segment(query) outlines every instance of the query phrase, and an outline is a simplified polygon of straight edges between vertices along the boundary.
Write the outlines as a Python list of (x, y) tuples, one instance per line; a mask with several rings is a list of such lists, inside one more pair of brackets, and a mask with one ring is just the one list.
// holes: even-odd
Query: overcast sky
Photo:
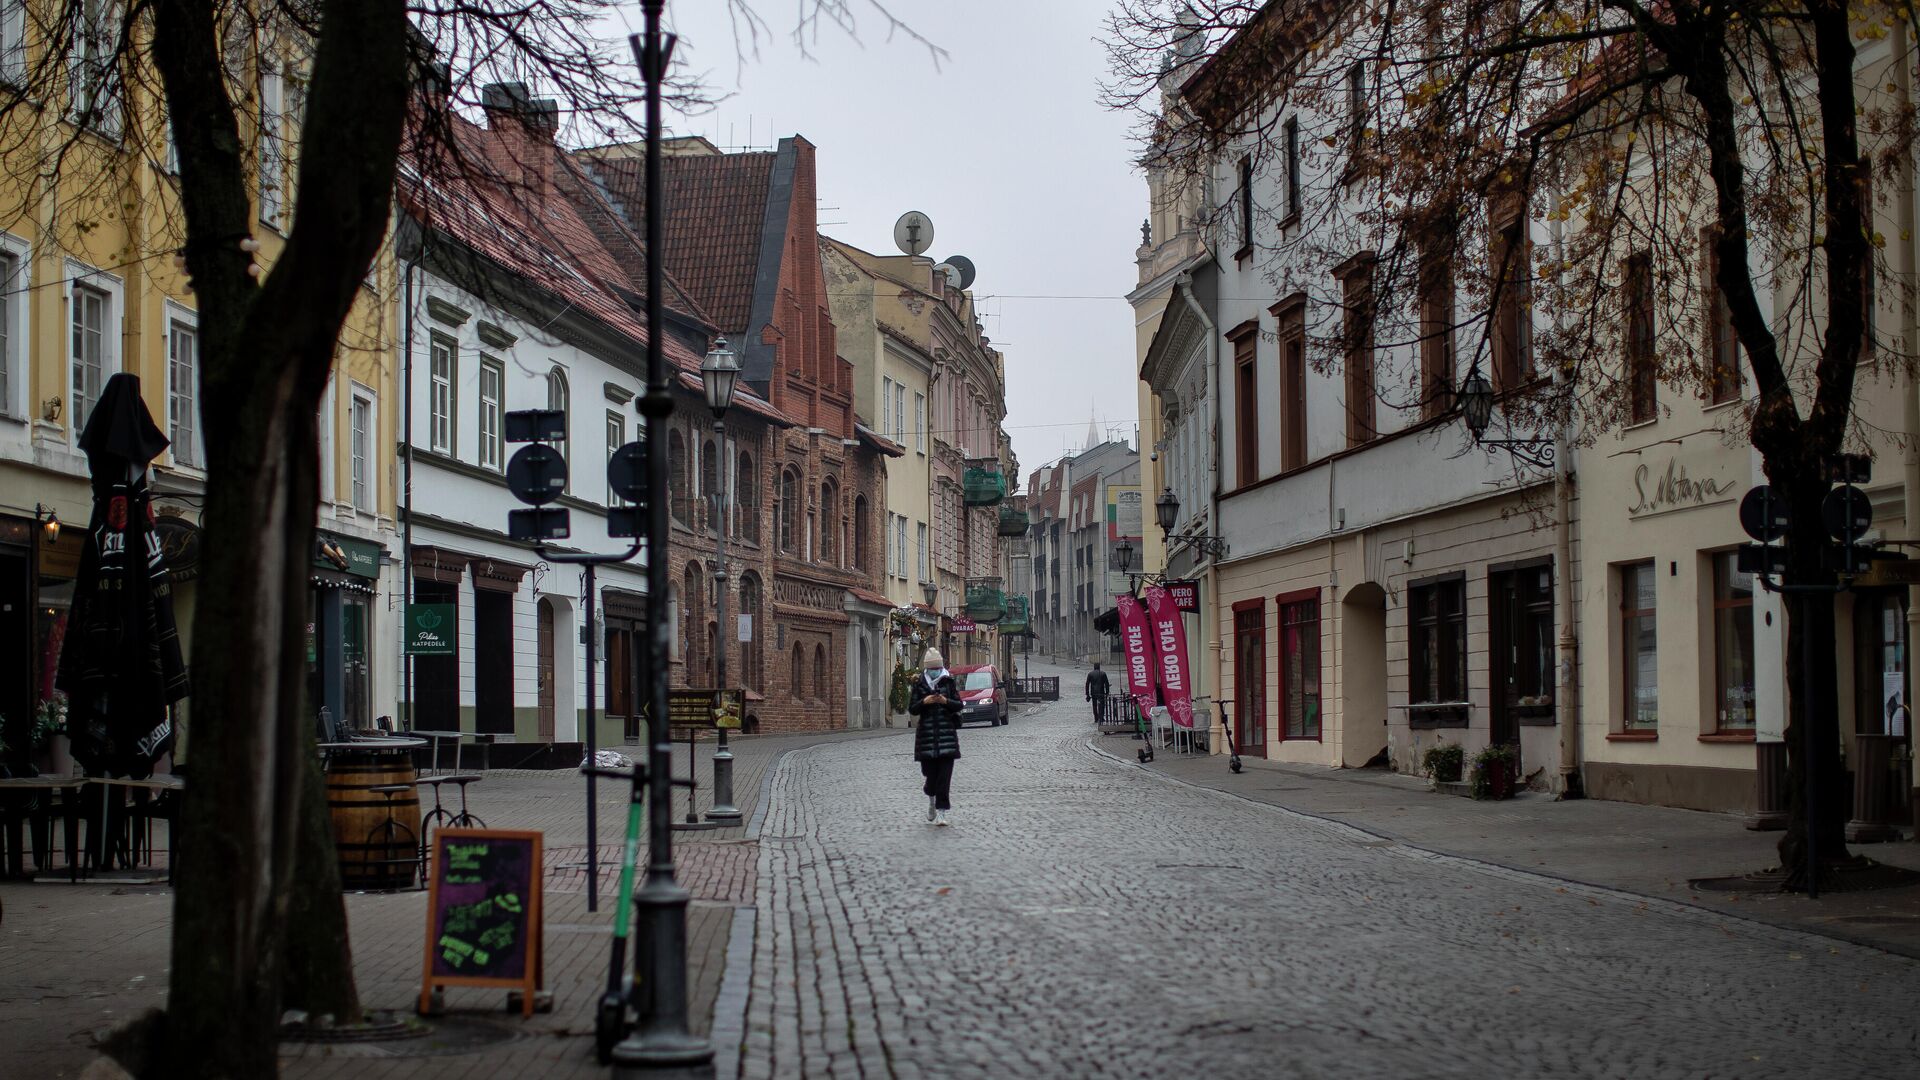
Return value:
[(1009, 429), (1024, 481), (1033, 469), (1083, 445), (1091, 415), (1132, 435), (1136, 414), (1132, 311), (1120, 298), (1136, 284), (1133, 258), (1146, 208), (1145, 181), (1132, 166), (1127, 117), (1100, 109), (1095, 100), (1105, 58), (1094, 38), (1111, 0), (885, 0), (891, 11), (951, 54), (936, 67), (925, 48), (899, 35), (887, 41), (885, 22), (856, 0), (859, 41), (825, 28), (805, 59), (791, 41), (795, 0), (751, 0), (775, 35), (742, 67), (736, 63), (735, 38), (722, 0), (669, 0), (667, 25), (682, 37), (677, 56), (731, 97), (709, 114), (673, 118), (674, 134), (702, 134), (724, 147), (768, 147), (778, 138), (800, 133), (817, 145), (822, 232), (873, 252), (893, 254), (892, 223), (907, 209), (924, 211), (935, 225), (934, 256), (967, 255), (979, 269), (974, 285), (987, 335), (1006, 354)]

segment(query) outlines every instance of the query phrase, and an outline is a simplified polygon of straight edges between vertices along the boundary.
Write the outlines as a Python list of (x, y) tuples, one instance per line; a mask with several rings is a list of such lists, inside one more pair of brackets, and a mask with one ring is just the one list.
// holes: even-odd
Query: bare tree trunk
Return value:
[(324, 782), (313, 741), (308, 739), (300, 802), (291, 897), (286, 925), (286, 948), (282, 979), (282, 1009), (300, 1009), (312, 1017), (331, 1016), (336, 1026), (360, 1022), (361, 1008), (353, 975), (352, 956), (335, 842), (328, 811)]

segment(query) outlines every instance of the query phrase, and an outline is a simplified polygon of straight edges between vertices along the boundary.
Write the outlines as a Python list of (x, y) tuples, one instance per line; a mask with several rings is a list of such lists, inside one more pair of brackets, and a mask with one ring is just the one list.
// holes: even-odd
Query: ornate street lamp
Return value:
[[(716, 710), (724, 707), (727, 700), (727, 678), (728, 626), (727, 617), (728, 583), (726, 535), (722, 494), (718, 489), (710, 493), (713, 503), (710, 517), (716, 536), (715, 584), (717, 622), (715, 668)], [(706, 401), (714, 417), (715, 443), (724, 457), (725, 439), (724, 419), (737, 389), (740, 367), (724, 336), (717, 338), (702, 362), (701, 373)], [(733, 784), (734, 757), (729, 749), (727, 719), (738, 722), (742, 717), (716, 717), (717, 739), (713, 760), (714, 799), (706, 818), (709, 824), (737, 824), (744, 815), (736, 805)], [(687, 821), (697, 823), (690, 797)]]
[(1543, 469), (1552, 469), (1555, 459), (1554, 439), (1549, 438), (1507, 439), (1488, 439), (1484, 437), (1492, 418), (1494, 391), (1488, 379), (1480, 373), (1476, 363), (1457, 389), (1455, 402), (1476, 445), (1483, 447), (1502, 447), (1516, 459)]
[(927, 607), (935, 609), (939, 595), (939, 587), (935, 581), (928, 580), (921, 583), (922, 592)]
[(1155, 502), (1156, 520), (1163, 533), (1163, 539), (1167, 548), (1166, 556), (1169, 561), (1181, 548), (1190, 547), (1210, 557), (1217, 559), (1224, 557), (1229, 548), (1223, 538), (1207, 535), (1187, 535), (1175, 540), (1170, 535), (1178, 520), (1180, 501), (1168, 486)]

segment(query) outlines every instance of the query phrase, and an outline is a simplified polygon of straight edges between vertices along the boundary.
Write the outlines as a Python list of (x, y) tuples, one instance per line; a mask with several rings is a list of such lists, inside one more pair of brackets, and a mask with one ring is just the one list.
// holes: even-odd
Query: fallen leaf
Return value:
[(1789, 953), (1789, 960), (1800, 960), (1804, 959), (1803, 954), (1797, 953)]
[(942, 887), (936, 890), (936, 895), (946, 896), (952, 892), (952, 887)]

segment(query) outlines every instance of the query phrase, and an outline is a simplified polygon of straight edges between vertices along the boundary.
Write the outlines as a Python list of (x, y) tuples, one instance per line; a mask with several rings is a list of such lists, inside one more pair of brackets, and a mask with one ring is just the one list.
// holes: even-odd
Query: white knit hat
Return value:
[(940, 669), (945, 667), (944, 659), (941, 653), (935, 648), (929, 647), (922, 656), (921, 666), (925, 669)]

